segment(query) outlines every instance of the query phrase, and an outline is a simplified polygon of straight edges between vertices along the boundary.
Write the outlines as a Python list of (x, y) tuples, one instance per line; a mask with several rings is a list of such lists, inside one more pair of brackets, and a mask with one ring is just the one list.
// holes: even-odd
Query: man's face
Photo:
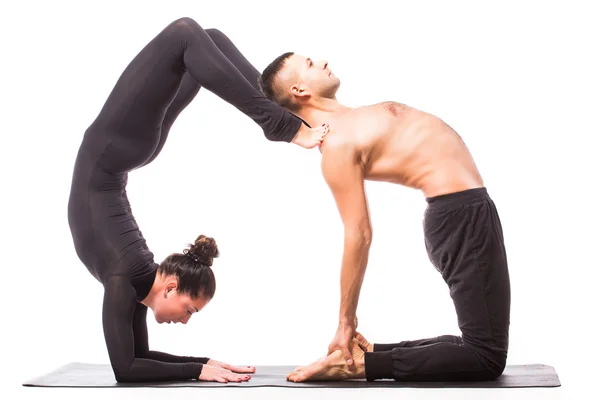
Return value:
[(291, 71), (296, 78), (290, 82), (293, 91), (295, 95), (304, 94), (308, 93), (311, 96), (330, 98), (334, 98), (337, 91), (340, 85), (340, 81), (328, 67), (327, 61), (313, 61), (311, 58), (300, 55), (294, 54), (287, 60), (286, 67)]

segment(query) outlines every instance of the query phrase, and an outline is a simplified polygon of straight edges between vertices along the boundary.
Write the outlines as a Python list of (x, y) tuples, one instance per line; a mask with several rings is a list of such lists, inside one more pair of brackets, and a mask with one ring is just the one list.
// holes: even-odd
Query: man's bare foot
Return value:
[(322, 357), (317, 360), (306, 366), (299, 366), (295, 368), (292, 372), (287, 375), (287, 379), (288, 378), (294, 374), (296, 374), (321, 362), (326, 359), (326, 356), (325, 356), (323, 357)]
[(366, 338), (361, 334), (359, 332), (355, 332), (354, 338), (358, 343), (361, 348), (364, 352), (373, 352), (374, 345), (372, 343), (368, 342)]
[(365, 377), (364, 351), (361, 349), (356, 340), (352, 340), (352, 352), (353, 364), (348, 366), (343, 357), (340, 349), (306, 367), (300, 367), (288, 375), (287, 379), (293, 382), (297, 382), (325, 380), (335, 380), (360, 379)]

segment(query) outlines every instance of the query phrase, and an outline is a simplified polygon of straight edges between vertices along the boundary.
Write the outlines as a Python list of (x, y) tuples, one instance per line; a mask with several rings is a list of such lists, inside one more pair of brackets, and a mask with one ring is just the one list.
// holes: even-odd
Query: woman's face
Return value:
[(181, 323), (186, 324), (194, 313), (198, 312), (203, 309), (210, 300), (205, 299), (203, 296), (193, 299), (187, 294), (181, 294), (177, 292), (176, 288), (168, 287), (165, 291), (164, 295), (159, 297), (155, 303), (153, 310), (155, 318), (158, 323)]

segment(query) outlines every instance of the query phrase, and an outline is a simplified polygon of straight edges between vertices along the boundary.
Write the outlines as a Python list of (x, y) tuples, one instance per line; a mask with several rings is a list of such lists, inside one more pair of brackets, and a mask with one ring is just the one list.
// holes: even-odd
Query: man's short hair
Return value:
[(293, 111), (297, 110), (298, 106), (293, 97), (284, 86), (280, 79), (280, 73), (289, 57), (295, 53), (293, 52), (285, 52), (273, 60), (265, 69), (258, 79), (259, 86), (262, 92), (267, 98), (283, 107)]

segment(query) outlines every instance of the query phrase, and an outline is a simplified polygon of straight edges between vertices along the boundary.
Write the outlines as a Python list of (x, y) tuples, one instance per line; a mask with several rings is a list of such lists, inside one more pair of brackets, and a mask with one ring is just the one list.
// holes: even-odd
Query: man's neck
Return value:
[(297, 115), (307, 122), (312, 127), (316, 127), (329, 122), (337, 116), (351, 110), (351, 108), (341, 104), (335, 99), (319, 99), (304, 107), (296, 113)]

